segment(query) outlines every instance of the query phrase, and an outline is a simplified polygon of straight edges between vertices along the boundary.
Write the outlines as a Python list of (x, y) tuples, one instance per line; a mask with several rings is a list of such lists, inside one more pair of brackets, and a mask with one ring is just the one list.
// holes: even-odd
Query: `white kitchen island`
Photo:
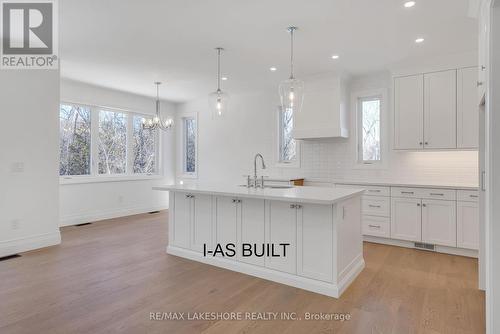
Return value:
[(212, 184), (170, 185), (153, 188), (157, 190), (170, 192), (168, 239), (167, 253), (319, 293), (338, 298), (364, 267), (361, 225), (361, 195), (364, 189), (341, 189), (321, 187), (296, 187), (285, 189), (260, 189)]

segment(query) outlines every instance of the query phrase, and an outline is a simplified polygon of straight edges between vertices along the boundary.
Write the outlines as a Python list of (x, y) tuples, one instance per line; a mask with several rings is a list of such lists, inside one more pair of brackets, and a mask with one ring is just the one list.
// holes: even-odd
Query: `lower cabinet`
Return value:
[(421, 223), (422, 212), (421, 209), (421, 200), (413, 198), (392, 198), (391, 205), (391, 238), (410, 241), (421, 241), (422, 236)]
[(385, 217), (373, 216), (363, 215), (362, 220), (362, 229), (363, 235), (367, 235), (386, 238), (390, 238), (391, 236), (390, 221), (390, 217)]
[[(263, 250), (262, 248), (265, 241), (265, 201), (261, 199), (237, 199), (238, 229), (239, 236), (238, 239), (238, 259), (243, 262), (261, 266), (264, 266), (265, 256), (257, 256), (254, 254), (262, 254)], [(242, 251), (242, 243), (251, 244), (252, 246), (252, 256), (243, 256)]]
[(171, 219), (170, 233), (169, 237), (170, 243), (178, 247), (185, 248), (190, 248), (190, 236), (191, 214), (191, 195), (185, 193), (175, 192), (170, 201), (172, 206), (174, 207), (173, 213), (174, 213), (173, 219)]
[(191, 249), (199, 252), (203, 252), (204, 244), (208, 247), (212, 247), (212, 233), (213, 229), (212, 222), (213, 222), (212, 215), (212, 196), (208, 195), (197, 194), (191, 196), (191, 202), (190, 200), (191, 210)]
[(472, 249), (476, 250), (479, 249), (479, 207), (477, 202), (473, 202), (459, 201), (457, 204), (457, 246), (461, 248)]
[(425, 199), (422, 202), (422, 241), (426, 243), (453, 247), (457, 247), (456, 232), (456, 201), (435, 200)]
[(238, 216), (236, 199), (231, 197), (217, 196), (215, 199), (216, 205), (215, 226), (216, 230), (215, 237), (215, 243), (225, 245), (231, 243), (236, 243), (238, 236), (237, 230), (238, 224)]

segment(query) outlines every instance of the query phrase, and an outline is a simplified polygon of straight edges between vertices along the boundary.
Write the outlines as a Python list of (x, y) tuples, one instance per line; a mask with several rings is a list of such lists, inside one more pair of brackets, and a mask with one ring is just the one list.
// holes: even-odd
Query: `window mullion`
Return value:
[(126, 173), (130, 175), (133, 175), (133, 116), (135, 116), (131, 113), (126, 113), (127, 119), (127, 128), (126, 139), (127, 143), (126, 148)]
[(99, 140), (99, 112), (96, 108), (92, 107), (91, 110), (91, 176), (98, 176), (98, 156), (99, 148), (98, 144)]

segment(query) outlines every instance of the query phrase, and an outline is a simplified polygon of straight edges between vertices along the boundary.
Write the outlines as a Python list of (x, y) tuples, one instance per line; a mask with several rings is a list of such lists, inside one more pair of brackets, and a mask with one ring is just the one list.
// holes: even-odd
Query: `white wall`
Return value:
[[(122, 181), (116, 182), (100, 182), (76, 184), (60, 184), (60, 203), (59, 207), (62, 226), (158, 210), (168, 208), (168, 193), (151, 190), (153, 186), (174, 182), (175, 172), (175, 137), (174, 132), (161, 132), (161, 156), (162, 166), (161, 177), (153, 179)], [(61, 101), (119, 108), (149, 114), (154, 113), (154, 99), (68, 80), (61, 80)], [(163, 101), (161, 105), (162, 114), (174, 116), (175, 110), (175, 104)]]
[(59, 196), (58, 161), (58, 134), (59, 70), (1, 70), (0, 75), (0, 113), (2, 117), (2, 131), (0, 131), (0, 257), (28, 250), (60, 243), (58, 202)]
[[(355, 158), (353, 145), (354, 141), (354, 122), (351, 122), (350, 139), (334, 139), (318, 141), (302, 141), (302, 156), (300, 168), (277, 168), (273, 166), (276, 160), (276, 116), (279, 97), (275, 91), (232, 96), (228, 118), (222, 122), (213, 121), (208, 110), (207, 99), (201, 99), (178, 106), (180, 112), (199, 112), (199, 151), (198, 160), (199, 168), (198, 181), (207, 182), (226, 180), (233, 183), (243, 181), (242, 174), (249, 174), (253, 167), (253, 156), (258, 152), (263, 154), (270, 169), (263, 173), (267, 175), (289, 177), (304, 177), (315, 181), (330, 182), (337, 180), (369, 181), (419, 182), (428, 183), (477, 184), (477, 170), (478, 162), (477, 151), (421, 152), (400, 152), (389, 149), (387, 169), (377, 170), (353, 169)], [(374, 88), (386, 88), (388, 93), (389, 107), (388, 114), (392, 120), (392, 78), (389, 71), (365, 77), (351, 80), (351, 91), (361, 91)]]

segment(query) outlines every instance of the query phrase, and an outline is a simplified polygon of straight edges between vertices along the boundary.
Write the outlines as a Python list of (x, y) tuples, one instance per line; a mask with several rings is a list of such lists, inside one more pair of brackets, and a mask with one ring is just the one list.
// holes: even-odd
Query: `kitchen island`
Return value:
[(341, 189), (322, 187), (294, 187), (282, 189), (257, 189), (231, 185), (209, 184), (170, 185), (153, 188), (162, 191), (169, 191), (169, 217), (167, 253), (326, 295), (338, 298), (364, 267), (361, 226), (361, 196), (364, 189)]

